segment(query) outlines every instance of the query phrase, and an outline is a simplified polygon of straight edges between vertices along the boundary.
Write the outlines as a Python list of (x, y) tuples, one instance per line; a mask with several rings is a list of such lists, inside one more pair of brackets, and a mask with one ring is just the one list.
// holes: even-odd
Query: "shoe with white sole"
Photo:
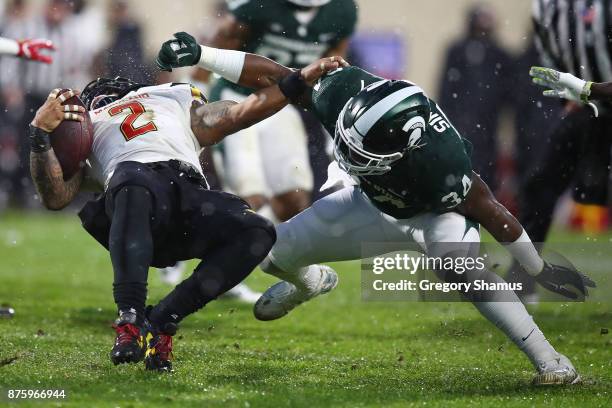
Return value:
[(253, 304), (259, 299), (262, 294), (253, 290), (243, 283), (240, 283), (219, 297), (221, 299), (232, 300), (236, 300), (248, 304)]
[(532, 381), (532, 384), (538, 386), (578, 384), (581, 380), (579, 375), (569, 359), (565, 356), (559, 353), (558, 357), (551, 361), (541, 364), (538, 368), (538, 373)]
[(259, 320), (266, 321), (278, 319), (284, 316), (299, 305), (317, 296), (328, 293), (336, 287), (338, 282), (338, 274), (331, 268), (324, 265), (311, 265), (320, 273), (319, 279), (309, 286), (308, 290), (299, 289), (291, 283), (284, 281), (279, 282), (268, 289), (256, 302), (254, 308), (254, 315)]

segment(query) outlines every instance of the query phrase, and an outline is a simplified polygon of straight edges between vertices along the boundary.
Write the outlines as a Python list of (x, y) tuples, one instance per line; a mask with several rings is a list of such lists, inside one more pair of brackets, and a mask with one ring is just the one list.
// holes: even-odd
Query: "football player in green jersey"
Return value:
[[(261, 320), (279, 319), (300, 304), (333, 289), (338, 281), (336, 273), (329, 267), (318, 263), (359, 259), (381, 254), (377, 252), (369, 253), (364, 243), (390, 243), (385, 252), (396, 250), (416, 250), (438, 258), (477, 256), (480, 239), (478, 223), (482, 224), (497, 240), (504, 243), (512, 255), (547, 289), (571, 298), (587, 295), (586, 286), (594, 286), (593, 282), (577, 271), (547, 263), (540, 257), (520, 224), (493, 196), (487, 186), (471, 169), (469, 143), (462, 139), (442, 110), (416, 85), (407, 81), (384, 79), (342, 62), (342, 68), (330, 73), (314, 84), (310, 93), (298, 73), (285, 68), (287, 76), (280, 80), (279, 87), (294, 96), (291, 100), (309, 107), (334, 136), (334, 151), (343, 188), (317, 201), (310, 207), (277, 227), (277, 242), (261, 266), (264, 271), (283, 280), (266, 291), (254, 307), (255, 316)], [(461, 294), (471, 301), (481, 314), (506, 334), (530, 359), (538, 371), (533, 382), (537, 385), (577, 383), (580, 378), (570, 360), (552, 348), (513, 290), (484, 291), (469, 289)], [(157, 63), (163, 69), (192, 65), (203, 65), (235, 82), (239, 79), (229, 60), (230, 51), (199, 47), (190, 36), (179, 35), (163, 45)], [(437, 271), (443, 280), (453, 283), (470, 283), (479, 280), (504, 286), (503, 279), (485, 269), (459, 271), (441, 269)]]
[[(357, 10), (354, 0), (227, 0), (227, 6), (229, 11), (223, 18), (218, 29), (211, 39), (210, 45), (219, 48), (240, 50), (265, 56), (285, 66), (301, 68), (322, 57), (334, 55), (344, 56), (348, 47), (348, 40), (355, 27), (357, 16)], [(227, 138), (223, 143), (224, 182), (228, 189), (247, 200), (254, 209), (270, 219), (284, 221), (292, 217), (311, 203), (310, 196), (313, 186), (313, 176), (309, 161), (308, 136), (300, 115), (295, 107), (289, 106), (267, 120)], [(221, 78), (210, 91), (210, 101), (230, 99), (240, 101), (253, 91)]]

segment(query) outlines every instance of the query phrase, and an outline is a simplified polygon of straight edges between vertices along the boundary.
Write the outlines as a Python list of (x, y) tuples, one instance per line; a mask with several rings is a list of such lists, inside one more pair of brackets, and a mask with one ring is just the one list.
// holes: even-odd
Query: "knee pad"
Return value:
[(252, 211), (247, 211), (241, 222), (241, 226), (239, 234), (241, 239), (243, 239), (250, 244), (249, 251), (252, 256), (264, 258), (268, 253), (276, 241), (276, 233), (275, 228), (272, 222)]

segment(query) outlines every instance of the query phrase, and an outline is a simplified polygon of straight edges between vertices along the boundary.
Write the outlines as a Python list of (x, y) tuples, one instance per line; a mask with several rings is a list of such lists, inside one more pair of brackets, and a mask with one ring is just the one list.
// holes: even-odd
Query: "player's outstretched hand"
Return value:
[(317, 60), (301, 70), (301, 76), (308, 85), (311, 86), (323, 76), (329, 72), (333, 71), (339, 68), (350, 66), (342, 57), (338, 56), (333, 56), (331, 57), (324, 58)]
[(77, 105), (62, 105), (63, 102), (80, 93), (78, 90), (68, 90), (61, 94), (59, 88), (52, 91), (43, 105), (38, 109), (31, 125), (50, 133), (58, 127), (63, 120), (69, 120), (82, 122), (84, 119), (85, 108)]
[(52, 63), (52, 57), (40, 51), (47, 50), (54, 51), (55, 47), (52, 42), (52, 41), (44, 39), (32, 39), (30, 40), (26, 40), (18, 41), (19, 50), (16, 56), (26, 59), (40, 62), (48, 64)]
[[(552, 264), (545, 262), (544, 270), (534, 277), (538, 283), (549, 290), (571, 299), (585, 298), (588, 294), (587, 287), (596, 288), (596, 283), (587, 276), (576, 270), (562, 266)], [(571, 291), (570, 286), (576, 289)]]
[(550, 89), (543, 91), (543, 96), (561, 98), (580, 102), (587, 103), (590, 95), (590, 83), (578, 78), (571, 74), (557, 71), (553, 69), (541, 67), (531, 67), (530, 72), (533, 83)]
[(179, 32), (174, 34), (174, 39), (171, 39), (163, 43), (156, 60), (156, 63), (160, 70), (167, 71), (172, 71), (172, 68), (183, 67), (195, 65), (199, 62), (201, 55), (201, 47), (193, 36), (185, 32)]

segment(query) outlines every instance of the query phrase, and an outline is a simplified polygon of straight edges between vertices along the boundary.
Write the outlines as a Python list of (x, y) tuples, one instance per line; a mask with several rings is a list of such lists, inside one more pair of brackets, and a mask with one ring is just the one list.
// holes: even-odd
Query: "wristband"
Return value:
[(20, 47), (18, 42), (14, 40), (6, 38), (0, 38), (0, 55), (4, 54), (9, 55), (18, 55), (20, 50)]
[(302, 95), (307, 88), (307, 84), (301, 76), (301, 71), (293, 71), (293, 72), (279, 81), (278, 85), (281, 91), (288, 99), (292, 100)]
[(589, 102), (588, 98), (590, 97), (591, 93), (591, 88), (593, 84), (593, 82), (591, 81), (587, 81), (584, 85), (581, 94), (581, 98), (582, 102), (587, 103)]
[(241, 76), (246, 56), (246, 53), (240, 51), (220, 49), (204, 46), (200, 46), (200, 56), (197, 65), (204, 69), (219, 75), (234, 83), (238, 83)]
[(29, 132), (30, 146), (31, 152), (38, 153), (42, 153), (47, 151), (51, 149), (51, 146), (49, 134), (43, 130), (30, 124), (29, 127)]

